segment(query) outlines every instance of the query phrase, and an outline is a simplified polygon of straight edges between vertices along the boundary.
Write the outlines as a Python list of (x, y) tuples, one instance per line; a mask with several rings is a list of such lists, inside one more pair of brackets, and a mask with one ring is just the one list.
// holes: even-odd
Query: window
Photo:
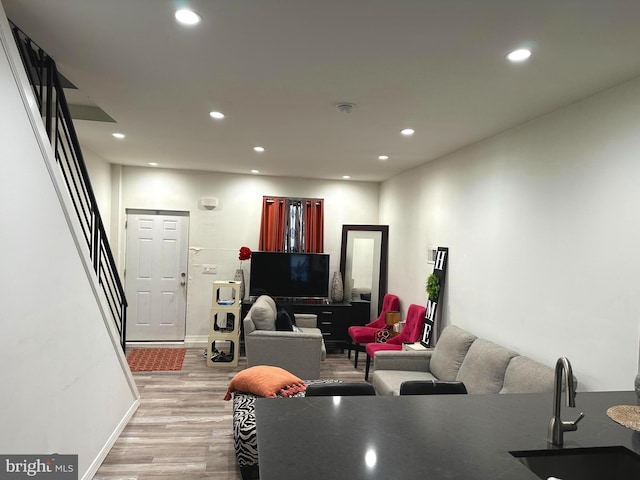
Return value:
[(260, 251), (323, 253), (323, 236), (324, 232), (323, 223), (324, 218), (323, 209), (323, 199), (290, 198), (282, 197), (263, 197), (263, 205), (261, 222), (259, 247)]

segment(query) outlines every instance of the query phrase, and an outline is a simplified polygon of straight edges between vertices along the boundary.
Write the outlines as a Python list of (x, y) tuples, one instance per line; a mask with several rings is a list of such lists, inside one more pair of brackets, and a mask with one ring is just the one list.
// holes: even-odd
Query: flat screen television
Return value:
[(329, 285), (329, 254), (309, 253), (290, 253), (257, 251), (252, 253), (251, 260), (250, 283), (250, 296), (257, 296), (265, 293), (273, 297), (288, 298), (328, 298)]

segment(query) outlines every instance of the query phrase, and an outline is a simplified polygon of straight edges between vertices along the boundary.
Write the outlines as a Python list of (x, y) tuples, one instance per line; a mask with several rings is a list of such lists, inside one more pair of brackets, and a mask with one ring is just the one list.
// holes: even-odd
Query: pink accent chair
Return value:
[(417, 342), (421, 337), (426, 311), (426, 307), (420, 306), (415, 304), (411, 304), (408, 309), (405, 325), (402, 331), (396, 336), (391, 338), (385, 343), (367, 343), (366, 350), (367, 355), (365, 373), (365, 380), (368, 380), (368, 376), (370, 368), (371, 359), (374, 358), (376, 352), (386, 350), (402, 350), (402, 346), (404, 342), (412, 343)]
[(375, 321), (363, 326), (352, 326), (348, 328), (348, 334), (352, 343), (348, 347), (348, 354), (350, 359), (351, 350), (355, 351), (354, 367), (357, 368), (358, 358), (359, 351), (365, 352), (365, 344), (375, 342), (375, 334), (381, 329), (386, 327), (385, 314), (392, 311), (399, 311), (399, 297), (392, 294), (386, 294), (383, 299), (382, 311), (380, 315)]

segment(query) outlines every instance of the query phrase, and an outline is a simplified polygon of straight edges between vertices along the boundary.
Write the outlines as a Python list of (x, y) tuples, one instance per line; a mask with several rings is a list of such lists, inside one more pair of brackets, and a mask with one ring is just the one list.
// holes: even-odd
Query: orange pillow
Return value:
[(306, 385), (301, 379), (280, 367), (261, 365), (248, 368), (236, 374), (229, 384), (227, 392), (224, 397), (224, 400), (231, 400), (231, 392), (238, 391), (250, 393), (263, 397), (276, 397), (278, 393), (279, 395), (287, 397), (306, 390)]

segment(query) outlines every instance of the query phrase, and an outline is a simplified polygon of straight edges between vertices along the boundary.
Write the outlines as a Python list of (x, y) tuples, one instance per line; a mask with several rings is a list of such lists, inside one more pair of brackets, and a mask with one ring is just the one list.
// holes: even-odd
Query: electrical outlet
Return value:
[(202, 273), (205, 274), (217, 274), (218, 270), (218, 266), (214, 264), (203, 264), (202, 267)]

